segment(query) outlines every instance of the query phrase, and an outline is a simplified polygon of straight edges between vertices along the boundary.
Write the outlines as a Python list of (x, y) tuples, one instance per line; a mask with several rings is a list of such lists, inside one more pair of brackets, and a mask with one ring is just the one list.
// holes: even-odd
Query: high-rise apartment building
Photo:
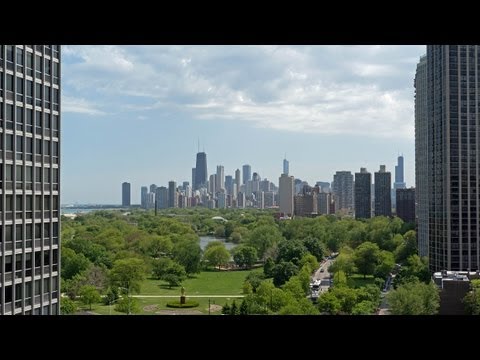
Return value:
[(365, 168), (361, 168), (359, 173), (355, 173), (355, 187), (355, 219), (367, 219), (371, 218), (371, 174)]
[(399, 155), (397, 159), (397, 164), (395, 167), (395, 176), (394, 189), (404, 189), (406, 188), (406, 184), (404, 180), (404, 159), (403, 155)]
[(331, 207), (330, 205), (332, 201), (332, 194), (329, 192), (321, 192), (317, 194), (317, 210), (319, 215), (326, 215), (330, 214)]
[(337, 171), (334, 177), (333, 187), (333, 191), (335, 195), (335, 203), (336, 211), (345, 211), (350, 212), (353, 208), (353, 176), (350, 171)]
[(205, 152), (198, 152), (197, 155), (196, 159), (195, 176), (195, 181), (193, 184), (193, 189), (195, 190), (206, 187), (207, 179), (208, 181), (207, 164), (207, 156)]
[(243, 172), (243, 184), (246, 184), (247, 182), (247, 181), (251, 180), (251, 166), (247, 164), (242, 166), (244, 167), (242, 168)]
[(237, 185), (236, 187), (236, 191), (234, 193), (235, 198), (240, 190), (240, 186), (242, 185), (241, 180), (241, 174), (239, 169), (236, 169), (235, 174), (235, 184)]
[(418, 251), (420, 256), (428, 256), (429, 238), (429, 234), (428, 225), (429, 227), (428, 208), (429, 204), (428, 197), (429, 188), (428, 171), (428, 164), (427, 160), (429, 152), (428, 147), (427, 99), (427, 61), (426, 56), (422, 56), (417, 66), (414, 84), (415, 84), (415, 176), (416, 215), (418, 219), (417, 224), (417, 235)]
[(392, 216), (391, 207), (391, 173), (386, 171), (386, 165), (380, 165), (380, 170), (374, 173), (375, 197), (375, 216)]
[(397, 216), (405, 222), (415, 222), (415, 191), (414, 187), (409, 189), (396, 189), (396, 203), (397, 205), (396, 210)]
[(147, 209), (147, 201), (148, 187), (146, 186), (142, 186), (141, 189), (141, 208)]
[(163, 186), (156, 188), (156, 192), (157, 208), (159, 209), (163, 209), (168, 208), (169, 192), (168, 188), (164, 186)]
[(234, 183), (233, 178), (231, 175), (227, 175), (225, 178), (225, 190), (227, 194), (232, 195), (233, 193), (233, 188)]
[(170, 208), (174, 208), (178, 207), (178, 198), (176, 182), (174, 181), (169, 181), (168, 184), (168, 207)]
[(122, 206), (130, 206), (131, 204), (131, 184), (127, 182), (123, 182), (125, 183), (122, 183)]
[(279, 179), (279, 192), (278, 196), (279, 204), (279, 212), (289, 216), (292, 216), (294, 213), (294, 199), (293, 201), (294, 193), (294, 177), (286, 175), (287, 174), (282, 174)]
[(480, 262), (480, 198), (480, 165), (479, 156), (480, 127), (479, 120), (480, 90), (480, 45), (428, 45), (427, 50), (427, 114), (426, 118), (428, 143), (427, 155), (429, 249), (428, 254), (431, 271), (449, 270), (453, 271), (478, 270)]
[(224, 166), (220, 165), (217, 166), (216, 179), (216, 189), (217, 193), (219, 191), (225, 190), (225, 185), (224, 170)]
[(60, 247), (59, 243), (60, 207), (60, 64), (60, 45), (0, 45), (0, 230), (0, 315), (17, 314), (59, 314), (60, 285), (59, 278)]

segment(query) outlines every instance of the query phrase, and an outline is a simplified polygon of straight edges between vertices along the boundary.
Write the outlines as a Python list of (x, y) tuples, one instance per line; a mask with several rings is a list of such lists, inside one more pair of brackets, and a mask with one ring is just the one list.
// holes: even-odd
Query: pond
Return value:
[(230, 250), (238, 245), (231, 242), (225, 242), (225, 239), (223, 238), (216, 238), (212, 236), (200, 236), (200, 245), (202, 250), (204, 250), (208, 243), (214, 241), (220, 241), (224, 243), (227, 250)]

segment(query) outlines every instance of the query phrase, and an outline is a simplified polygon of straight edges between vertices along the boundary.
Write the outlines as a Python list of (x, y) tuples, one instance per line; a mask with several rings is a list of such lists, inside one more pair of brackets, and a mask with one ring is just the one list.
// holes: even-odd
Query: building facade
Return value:
[(279, 212), (289, 216), (292, 216), (294, 213), (294, 199), (293, 201), (294, 193), (294, 177), (286, 175), (287, 174), (282, 174), (279, 179), (279, 192), (278, 196), (279, 200)]
[(426, 56), (422, 56), (417, 66), (414, 84), (415, 86), (415, 176), (416, 215), (418, 219), (417, 224), (417, 235), (418, 251), (420, 256), (428, 256), (429, 238), (429, 233), (428, 226), (429, 222), (428, 215), (429, 212), (428, 207), (428, 191), (429, 187), (428, 182), (428, 137), (427, 108), (427, 61)]
[(414, 187), (409, 189), (396, 189), (396, 203), (397, 205), (396, 210), (397, 216), (405, 222), (415, 222), (415, 191)]
[(131, 184), (127, 182), (123, 182), (125, 183), (122, 183), (122, 206), (130, 206), (131, 204)]
[(195, 180), (193, 183), (193, 189), (195, 190), (206, 187), (207, 182), (208, 178), (207, 165), (207, 156), (205, 152), (198, 152), (196, 156), (196, 164), (195, 171), (192, 170), (192, 175), (194, 172), (195, 176)]
[(243, 172), (243, 184), (246, 184), (247, 182), (247, 181), (251, 180), (251, 166), (247, 164), (245, 166), (244, 164), (242, 168)]
[(345, 211), (350, 212), (353, 208), (353, 176), (350, 171), (337, 171), (334, 177), (333, 187), (333, 191), (335, 195), (335, 206), (337, 212), (341, 211)]
[(60, 66), (61, 57), (59, 45), (0, 45), (0, 229), (0, 315), (33, 314), (54, 315), (59, 314), (60, 284), (60, 132), (61, 128), (60, 113)]
[(361, 168), (359, 173), (355, 173), (355, 195), (355, 219), (367, 219), (371, 218), (371, 174), (365, 168)]
[(170, 181), (168, 184), (168, 207), (171, 208), (177, 208), (178, 206), (178, 199), (176, 182), (174, 181)]
[(480, 45), (428, 45), (427, 50), (427, 115), (426, 119), (428, 136), (427, 159), (428, 198), (429, 254), (430, 271), (450, 270), (455, 271), (466, 271), (479, 269), (480, 259), (480, 225), (479, 221), (480, 213), (480, 164), (478, 151), (480, 138), (479, 109), (480, 101)]
[(374, 173), (375, 197), (375, 216), (388, 216), (388, 217), (392, 215), (391, 194), (391, 173), (386, 171), (385, 165), (380, 165), (380, 170)]

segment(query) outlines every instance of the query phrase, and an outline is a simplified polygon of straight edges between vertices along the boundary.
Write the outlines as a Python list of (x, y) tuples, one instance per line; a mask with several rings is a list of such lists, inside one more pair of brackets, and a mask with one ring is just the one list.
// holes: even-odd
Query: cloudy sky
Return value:
[(254, 171), (278, 184), (285, 152), (290, 163), (290, 174), (314, 184), (318, 181), (332, 181), (334, 172), (340, 170), (358, 171), (361, 166), (373, 173), (384, 163), (391, 172), (393, 180), (397, 154), (403, 153), (405, 157), (405, 174), (407, 186), (414, 186), (414, 74), (419, 57), (425, 53), (425, 46), (102, 46), (91, 46), (63, 46), (62, 58), (62, 203), (121, 203), (121, 182), (127, 181), (132, 183), (132, 204), (140, 203), (140, 186), (154, 183), (160, 186), (171, 180), (191, 182), (191, 168), (195, 166), (198, 138), (201, 149), (206, 151), (209, 175), (220, 164), (225, 166), (225, 175), (231, 175), (244, 164), (250, 164)]

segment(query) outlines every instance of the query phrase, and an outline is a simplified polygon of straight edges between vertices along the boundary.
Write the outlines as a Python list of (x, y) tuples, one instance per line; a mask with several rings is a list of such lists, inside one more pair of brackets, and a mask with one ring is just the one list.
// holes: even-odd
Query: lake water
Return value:
[(202, 250), (204, 250), (208, 243), (214, 241), (220, 241), (224, 243), (227, 250), (230, 250), (238, 245), (231, 242), (225, 242), (225, 239), (221, 238), (217, 238), (210, 236), (200, 236), (200, 245)]

